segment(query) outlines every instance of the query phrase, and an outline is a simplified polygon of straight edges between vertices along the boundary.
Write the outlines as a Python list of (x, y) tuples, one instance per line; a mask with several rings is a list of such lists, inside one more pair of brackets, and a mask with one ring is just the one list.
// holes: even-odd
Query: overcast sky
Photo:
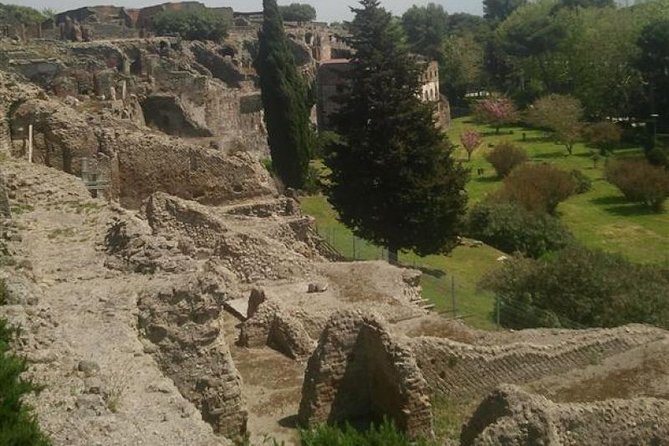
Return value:
[[(59, 12), (91, 5), (108, 4), (129, 7), (139, 7), (166, 2), (161, 0), (3, 0), (3, 3), (13, 3), (26, 6), (30, 6), (38, 9), (51, 8)], [(349, 6), (357, 4), (357, 0), (278, 0), (279, 4), (287, 4), (295, 2), (312, 4), (316, 8), (319, 20), (329, 22), (350, 19)], [(476, 14), (481, 14), (481, 0), (432, 0), (432, 2), (443, 5), (448, 12), (466, 12)], [(262, 10), (262, 0), (199, 0), (211, 6), (231, 6), (238, 11)], [(381, 0), (383, 6), (397, 14), (401, 14), (414, 4), (422, 5), (427, 4), (430, 0)]]

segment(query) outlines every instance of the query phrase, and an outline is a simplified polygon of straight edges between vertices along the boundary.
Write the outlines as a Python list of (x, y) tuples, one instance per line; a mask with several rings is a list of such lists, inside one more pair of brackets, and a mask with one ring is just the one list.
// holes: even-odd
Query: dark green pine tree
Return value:
[(326, 162), (331, 171), (328, 189), (329, 200), (339, 214), (341, 221), (357, 235), (389, 249), (391, 262), (396, 262), (398, 250), (411, 249), (421, 255), (445, 252), (454, 247), (468, 199), (464, 190), (469, 173), (452, 158), (453, 147), (435, 125), (434, 106), (420, 101), (420, 67), (405, 45), (402, 32), (390, 14), (380, 7), (378, 0), (361, 0), (361, 8), (353, 10), (356, 15), (351, 27), (351, 44), (355, 51), (347, 88), (339, 99), (340, 107), (332, 118), (341, 140), (332, 146)]
[(263, 0), (264, 20), (262, 29), (259, 33), (259, 49), (255, 64), (260, 80), (265, 121), (267, 129), (273, 169), (286, 186), (298, 189), (303, 187), (308, 171), (311, 137), (311, 130), (309, 126), (309, 112), (306, 102), (306, 85), (298, 71), (283, 26), (282, 18), (275, 0)]

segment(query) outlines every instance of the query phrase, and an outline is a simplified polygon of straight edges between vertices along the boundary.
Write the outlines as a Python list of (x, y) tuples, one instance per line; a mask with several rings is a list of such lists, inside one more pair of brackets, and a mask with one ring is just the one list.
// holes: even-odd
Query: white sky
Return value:
[[(168, 0), (4, 0), (3, 3), (11, 3), (33, 7), (37, 9), (50, 8), (58, 12), (88, 6), (106, 4), (129, 7), (142, 7), (166, 2)], [(278, 4), (287, 4), (295, 2), (302, 3), (308, 3), (316, 7), (319, 21), (337, 21), (351, 18), (348, 6), (356, 5), (358, 0), (278, 0)], [(447, 12), (466, 12), (474, 14), (482, 14), (481, 0), (432, 0), (432, 2), (443, 5)], [(262, 0), (198, 0), (210, 6), (230, 6), (239, 11), (256, 11), (262, 9)], [(399, 15), (414, 4), (423, 5), (427, 4), (430, 0), (381, 0), (384, 7)]]

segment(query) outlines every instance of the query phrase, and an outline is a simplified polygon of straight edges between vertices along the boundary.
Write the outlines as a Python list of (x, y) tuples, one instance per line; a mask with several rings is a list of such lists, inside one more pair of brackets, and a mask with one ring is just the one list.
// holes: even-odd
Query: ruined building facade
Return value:
[[(331, 120), (331, 116), (339, 107), (335, 98), (344, 91), (347, 83), (347, 74), (352, 68), (350, 59), (341, 58), (322, 61), (318, 68), (316, 81), (317, 85), (317, 107), (318, 127), (322, 130), (331, 130), (333, 126)], [(435, 118), (438, 126), (444, 129), (450, 125), (450, 108), (447, 98), (440, 93), (439, 80), (439, 69), (437, 61), (428, 61), (420, 59), (419, 62), (422, 68), (422, 73), (420, 77), (421, 89), (420, 97), (423, 101), (435, 104), (436, 108)]]

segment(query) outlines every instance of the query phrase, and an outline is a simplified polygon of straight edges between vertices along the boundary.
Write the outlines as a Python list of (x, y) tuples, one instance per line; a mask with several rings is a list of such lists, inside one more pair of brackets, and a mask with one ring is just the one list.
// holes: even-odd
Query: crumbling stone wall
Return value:
[[(164, 271), (185, 271), (192, 270), (205, 263), (212, 264), (226, 273), (230, 281), (237, 283), (253, 283), (263, 280), (293, 279), (304, 274), (318, 258), (315, 254), (308, 257), (292, 250), (281, 241), (269, 237), (247, 220), (241, 221), (231, 218), (222, 218), (217, 209), (208, 207), (161, 193), (156, 193), (147, 200), (142, 213), (145, 220), (126, 219), (113, 225), (108, 236), (109, 241), (122, 239), (123, 243), (111, 243), (108, 250), (123, 260), (125, 266), (115, 265), (116, 269), (125, 269), (129, 266), (132, 270), (145, 272)], [(274, 224), (273, 218), (268, 224)]]
[(597, 363), (605, 358), (665, 337), (666, 332), (651, 327), (639, 326), (629, 326), (615, 329), (575, 332), (570, 340), (549, 347), (529, 344), (511, 344), (500, 346), (478, 346), (461, 343), (442, 338), (420, 337), (411, 340), (411, 346), (423, 375), (434, 393), (449, 397), (462, 397), (479, 395), (491, 390), (501, 383), (519, 384), (551, 375)]
[(241, 326), (239, 345), (250, 348), (268, 346), (280, 352), (293, 359), (299, 359), (309, 356), (314, 349), (315, 343), (309, 336), (301, 322), (289, 313), (278, 300), (268, 300), (263, 290), (254, 289), (249, 299), (248, 318)]
[(504, 385), (494, 391), (485, 398), (463, 429), (461, 436), (461, 446), (533, 445), (669, 445), (669, 401), (649, 398), (629, 400), (612, 400), (583, 404), (556, 404), (543, 397), (526, 393), (513, 386)]
[(199, 408), (205, 421), (211, 424), (216, 432), (230, 438), (239, 438), (245, 435), (248, 416), (242, 394), (242, 380), (233, 362), (226, 344), (223, 339), (219, 319), (221, 315), (221, 303), (224, 293), (217, 284), (198, 279), (184, 285), (175, 286), (171, 285), (156, 293), (145, 293), (139, 297), (139, 326), (143, 335), (157, 347), (153, 353), (165, 374), (173, 380), (181, 393)]
[(333, 423), (356, 419), (377, 420), (383, 416), (391, 417), (398, 427), (413, 437), (432, 436), (432, 418), (427, 385), (409, 348), (393, 339), (384, 323), (374, 316), (366, 316), (356, 312), (342, 312), (332, 316), (321, 336), (318, 346), (310, 358), (306, 371), (298, 417), (301, 423), (308, 426), (326, 422)]
[(134, 132), (115, 135), (106, 143), (111, 151), (117, 151), (119, 173), (118, 182), (121, 203), (126, 207), (138, 208), (143, 200), (153, 193), (159, 191), (211, 205), (216, 205), (237, 200), (272, 195), (276, 192), (272, 179), (262, 165), (245, 152), (239, 152), (231, 155), (157, 135), (150, 135)]
[(33, 99), (20, 104), (12, 116), (12, 124), (13, 132), (18, 139), (27, 138), (28, 125), (33, 125), (34, 140), (33, 145), (33, 158), (34, 162), (45, 164), (75, 175), (81, 175), (81, 158), (94, 158), (98, 151), (98, 141), (93, 129), (85, 119), (83, 115), (62, 103), (50, 100)]
[(6, 155), (10, 153), (11, 145), (11, 134), (9, 122), (6, 112), (7, 111), (0, 107), (0, 154), (4, 154)]

